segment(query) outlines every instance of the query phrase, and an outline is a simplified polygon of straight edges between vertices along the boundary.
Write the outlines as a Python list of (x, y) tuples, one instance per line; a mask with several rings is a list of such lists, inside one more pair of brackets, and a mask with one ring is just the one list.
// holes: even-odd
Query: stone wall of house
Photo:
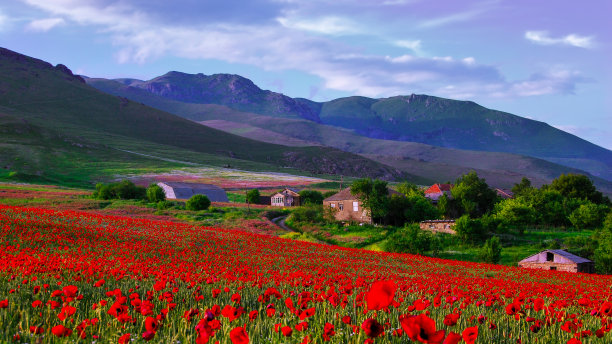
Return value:
[(537, 263), (535, 262), (527, 262), (523, 263), (519, 263), (518, 266), (520, 267), (533, 269), (550, 270), (556, 270), (550, 267), (556, 268), (557, 271), (578, 272), (578, 264), (575, 263), (571, 264), (548, 262)]
[(454, 221), (448, 221), (432, 222), (424, 221), (426, 222), (421, 222), (419, 225), (422, 230), (426, 230), (434, 232), (446, 233), (451, 234), (456, 234), (456, 232), (453, 228), (453, 227), (455, 223)]
[[(361, 202), (357, 200), (343, 200), (341, 201), (324, 201), (324, 207), (330, 207), (333, 209), (335, 215), (334, 216), (337, 221), (348, 222), (352, 222), (367, 223), (372, 222), (366, 211), (362, 206)], [(357, 202), (357, 211), (354, 211), (354, 207), (353, 202)]]

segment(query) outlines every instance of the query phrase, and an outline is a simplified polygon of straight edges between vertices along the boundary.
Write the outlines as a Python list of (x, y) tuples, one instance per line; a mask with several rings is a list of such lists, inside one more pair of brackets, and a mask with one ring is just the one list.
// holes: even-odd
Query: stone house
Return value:
[(211, 202), (228, 202), (228, 198), (225, 190), (217, 186), (209, 184), (190, 183), (180, 182), (160, 182), (156, 184), (163, 189), (167, 199), (188, 199), (197, 194), (206, 195)]
[(421, 230), (428, 230), (434, 232), (438, 232), (452, 234), (456, 234), (456, 232), (453, 228), (455, 224), (455, 220), (427, 220), (419, 223)]
[(435, 184), (430, 187), (424, 191), (424, 196), (429, 199), (434, 203), (437, 203), (439, 198), (443, 195), (445, 195), (450, 198), (451, 196), (452, 198), (451, 191), (453, 184)]
[[(347, 222), (370, 223), (371, 221), (371, 217), (368, 210), (364, 208), (361, 202), (356, 195), (351, 195), (350, 187), (344, 189), (337, 193), (323, 200), (323, 205), (332, 209), (334, 216), (337, 221)], [(395, 194), (402, 195), (402, 194), (394, 190), (388, 189), (389, 195)]]
[(518, 267), (547, 270), (552, 270), (572, 272), (594, 273), (594, 263), (590, 260), (577, 256), (566, 251), (556, 249), (558, 250), (545, 250), (522, 260), (518, 263)]
[(272, 206), (285, 207), (300, 206), (301, 204), (300, 196), (298, 190), (287, 188), (270, 196), (270, 205)]

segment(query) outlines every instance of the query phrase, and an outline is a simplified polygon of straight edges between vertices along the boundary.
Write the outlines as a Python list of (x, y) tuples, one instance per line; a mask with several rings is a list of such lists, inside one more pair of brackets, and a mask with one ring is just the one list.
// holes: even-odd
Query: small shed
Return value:
[(301, 202), (300, 198), (299, 191), (295, 189), (285, 188), (285, 189), (274, 194), (270, 198), (270, 206), (288, 207), (295, 206), (300, 206)]
[(163, 189), (167, 199), (188, 199), (197, 194), (205, 195), (213, 202), (228, 202), (228, 198), (225, 190), (217, 186), (209, 184), (190, 183), (182, 182), (160, 182), (156, 184)]
[(557, 249), (555, 250), (545, 250), (539, 253), (533, 255), (522, 260), (518, 263), (518, 267), (547, 270), (552, 270), (572, 272), (594, 273), (594, 265), (593, 261), (572, 254), (564, 250)]
[(428, 230), (434, 232), (438, 232), (452, 234), (456, 234), (456, 232), (453, 228), (455, 224), (455, 220), (426, 220), (419, 223), (421, 230)]

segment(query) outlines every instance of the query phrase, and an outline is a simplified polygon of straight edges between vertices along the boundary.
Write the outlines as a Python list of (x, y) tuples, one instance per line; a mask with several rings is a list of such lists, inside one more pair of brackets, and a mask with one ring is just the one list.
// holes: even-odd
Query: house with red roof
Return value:
[(450, 198), (451, 196), (452, 198), (451, 191), (453, 184), (434, 184), (426, 190), (424, 192), (426, 198), (430, 199), (433, 203), (437, 203), (438, 199), (443, 195), (445, 195)]

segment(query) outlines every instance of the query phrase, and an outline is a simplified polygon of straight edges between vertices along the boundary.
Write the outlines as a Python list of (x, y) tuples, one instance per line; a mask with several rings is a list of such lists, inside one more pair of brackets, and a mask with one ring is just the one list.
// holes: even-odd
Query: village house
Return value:
[(270, 196), (270, 206), (274, 206), (284, 207), (301, 206), (300, 197), (298, 190), (287, 188)]
[(518, 264), (519, 267), (535, 269), (575, 272), (594, 273), (594, 263), (590, 260), (577, 256), (566, 251), (556, 249), (558, 250), (546, 250), (521, 260)]
[[(335, 219), (338, 221), (348, 222), (368, 223), (372, 221), (368, 210), (364, 208), (361, 202), (356, 195), (351, 195), (350, 187), (344, 189), (337, 193), (323, 200), (323, 206), (333, 209)], [(389, 195), (395, 194), (402, 195), (402, 194), (394, 190), (388, 189)]]
[(179, 199), (186, 200), (197, 194), (205, 195), (213, 202), (228, 202), (228, 198), (226, 192), (221, 188), (217, 186), (209, 184), (190, 183), (180, 182), (160, 182), (156, 184), (161, 187), (163, 190), (167, 199)]
[(455, 220), (426, 220), (419, 223), (421, 230), (426, 230), (434, 232), (446, 233), (451, 234), (456, 234), (456, 232), (453, 228), (455, 224)]
[(451, 196), (452, 198), (451, 191), (451, 190), (453, 186), (452, 184), (435, 184), (430, 187), (424, 191), (424, 196), (432, 201), (433, 204), (437, 203), (439, 198), (443, 195), (445, 195), (450, 198)]

